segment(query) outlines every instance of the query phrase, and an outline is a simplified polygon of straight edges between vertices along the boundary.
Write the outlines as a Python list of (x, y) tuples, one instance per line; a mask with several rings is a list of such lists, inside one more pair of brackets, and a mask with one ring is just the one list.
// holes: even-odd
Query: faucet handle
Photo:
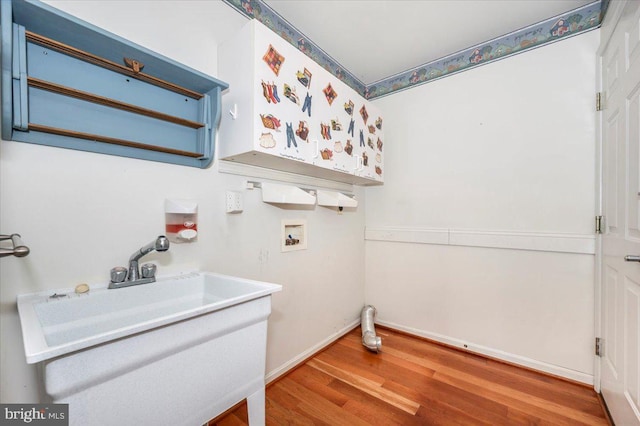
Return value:
[(154, 277), (157, 269), (157, 265), (150, 263), (146, 263), (141, 266), (141, 272), (142, 278), (150, 278)]
[(111, 269), (110, 274), (111, 282), (114, 283), (120, 283), (125, 281), (127, 276), (127, 271), (126, 267), (118, 266)]

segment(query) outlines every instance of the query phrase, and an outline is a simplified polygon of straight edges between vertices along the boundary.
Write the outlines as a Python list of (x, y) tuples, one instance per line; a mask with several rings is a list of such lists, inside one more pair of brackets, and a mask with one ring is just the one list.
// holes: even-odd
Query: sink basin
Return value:
[(201, 424), (245, 398), (249, 401), (249, 420), (259, 424), (264, 422), (264, 376), (266, 349), (266, 327), (271, 308), (269, 295), (282, 289), (280, 285), (205, 272), (196, 272), (170, 277), (159, 277), (155, 283), (109, 290), (105, 285), (92, 285), (89, 293), (77, 294), (71, 288), (17, 296), (27, 363), (43, 362), (45, 389), (53, 402), (70, 404), (69, 424)]
[(90, 292), (78, 295), (71, 289), (65, 289), (18, 296), (18, 307), (22, 328), (27, 363), (34, 363), (136, 333), (230, 306), (270, 294), (282, 288), (278, 285), (211, 273), (191, 273), (172, 277), (158, 278), (155, 283), (110, 290), (105, 285), (91, 286)]

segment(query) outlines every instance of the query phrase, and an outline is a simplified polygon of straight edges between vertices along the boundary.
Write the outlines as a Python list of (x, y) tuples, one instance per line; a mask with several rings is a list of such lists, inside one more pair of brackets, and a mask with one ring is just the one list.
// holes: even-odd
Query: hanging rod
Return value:
[(55, 93), (70, 97), (130, 112), (188, 127), (195, 129), (204, 127), (203, 123), (193, 121), (151, 110), (105, 97), (82, 91), (33, 77), (28, 77), (27, 80), (29, 86), (49, 91)]
[[(284, 182), (286, 183), (271, 183), (272, 185), (276, 185), (290, 187), (295, 187), (311, 194), (311, 195), (315, 195), (317, 190), (313, 188), (302, 187), (294, 183)], [(251, 190), (255, 188), (262, 188), (263, 182), (259, 181), (254, 181), (248, 180), (246, 183), (246, 189)]]
[(52, 127), (44, 125), (29, 123), (27, 128), (31, 131), (35, 131), (69, 137), (112, 144), (117, 145), (148, 150), (153, 151), (195, 158), (203, 157), (202, 153), (186, 151), (146, 144), (138, 142), (115, 138), (99, 135)]
[(30, 249), (22, 243), (21, 236), (18, 234), (13, 234), (9, 235), (0, 235), (0, 241), (11, 240), (14, 248), (8, 249), (4, 248), (0, 248), (0, 258), (12, 255), (16, 257), (25, 257), (30, 253)]
[[(304, 191), (312, 195), (316, 194), (317, 190), (313, 188), (304, 187), (300, 187), (300, 186), (294, 183), (290, 183), (286, 182), (287, 183), (270, 183), (273, 185), (277, 185), (285, 187), (294, 187)], [(262, 188), (263, 182), (259, 181), (251, 181), (249, 179), (246, 183), (246, 189), (251, 190), (257, 188)]]
[(205, 95), (177, 85), (141, 72), (137, 72), (132, 69), (125, 66), (90, 53), (73, 47), (30, 31), (25, 31), (26, 39), (31, 42), (79, 59), (131, 77), (195, 99), (200, 99)]
[[(340, 193), (350, 198), (355, 198), (354, 194), (350, 191), (348, 191), (337, 189), (323, 189), (320, 187), (315, 188), (307, 186), (297, 184), (293, 182), (278, 182), (277, 184), (285, 186), (293, 186), (298, 188), (313, 195), (317, 195), (318, 191), (328, 191), (333, 192)], [(263, 181), (247, 180), (246, 183), (246, 189), (251, 190), (255, 188), (262, 188)]]

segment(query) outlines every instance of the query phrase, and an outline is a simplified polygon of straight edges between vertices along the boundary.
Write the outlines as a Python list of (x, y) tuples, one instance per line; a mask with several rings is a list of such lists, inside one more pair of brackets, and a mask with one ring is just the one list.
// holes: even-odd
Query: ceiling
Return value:
[(298, 0), (263, 0), (266, 4), (311, 40), (362, 82), (367, 85), (503, 35), (593, 2), (593, 0), (379, 0), (373, 1), (351, 0)]

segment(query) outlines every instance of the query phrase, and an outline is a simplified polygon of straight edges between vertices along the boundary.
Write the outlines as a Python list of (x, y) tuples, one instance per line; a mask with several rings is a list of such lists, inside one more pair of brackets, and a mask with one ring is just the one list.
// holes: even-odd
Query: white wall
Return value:
[[(385, 187), (367, 189), (366, 226), (376, 234), (366, 242), (366, 302), (377, 306), (380, 321), (428, 336), (588, 382), (592, 379), (594, 318), (593, 302), (594, 282), (593, 226), (595, 211), (595, 110), (595, 56), (600, 32), (594, 31), (377, 100), (385, 118)], [(550, 251), (502, 249), (515, 237), (526, 246), (546, 245)], [(582, 254), (553, 252), (578, 235)], [(460, 230), (478, 231), (477, 243), (456, 243)], [(436, 240), (444, 245), (412, 243), (417, 238), (427, 242)]]
[[(104, 283), (111, 267), (126, 264), (131, 253), (164, 231), (163, 201), (170, 197), (196, 199), (199, 203), (199, 241), (194, 244), (174, 244), (167, 253), (150, 255), (146, 258), (158, 264), (159, 273), (164, 274), (193, 269), (208, 270), (283, 284), (283, 291), (273, 296), (273, 310), (269, 322), (267, 372), (273, 375), (356, 320), (362, 307), (364, 275), (364, 190), (356, 189), (362, 208), (338, 216), (335, 211), (319, 207), (312, 210), (289, 210), (262, 203), (260, 190), (243, 191), (246, 178), (218, 173), (218, 163), (205, 170), (7, 141), (0, 142), (0, 230), (4, 233), (21, 233), (32, 254), (21, 259), (11, 257), (0, 259), (0, 402), (34, 402), (40, 399), (35, 367), (25, 363), (15, 302), (17, 294), (64, 287), (72, 287), (81, 282)], [(240, 28), (247, 20), (222, 2), (179, 1), (145, 2), (141, 1), (67, 2), (50, 1), (54, 6), (211, 75), (217, 75), (216, 46)], [(286, 218), (307, 219), (309, 247), (307, 251), (280, 253), (280, 222)], [(245, 212), (235, 215), (224, 214), (225, 190), (239, 190), (244, 194)]]

